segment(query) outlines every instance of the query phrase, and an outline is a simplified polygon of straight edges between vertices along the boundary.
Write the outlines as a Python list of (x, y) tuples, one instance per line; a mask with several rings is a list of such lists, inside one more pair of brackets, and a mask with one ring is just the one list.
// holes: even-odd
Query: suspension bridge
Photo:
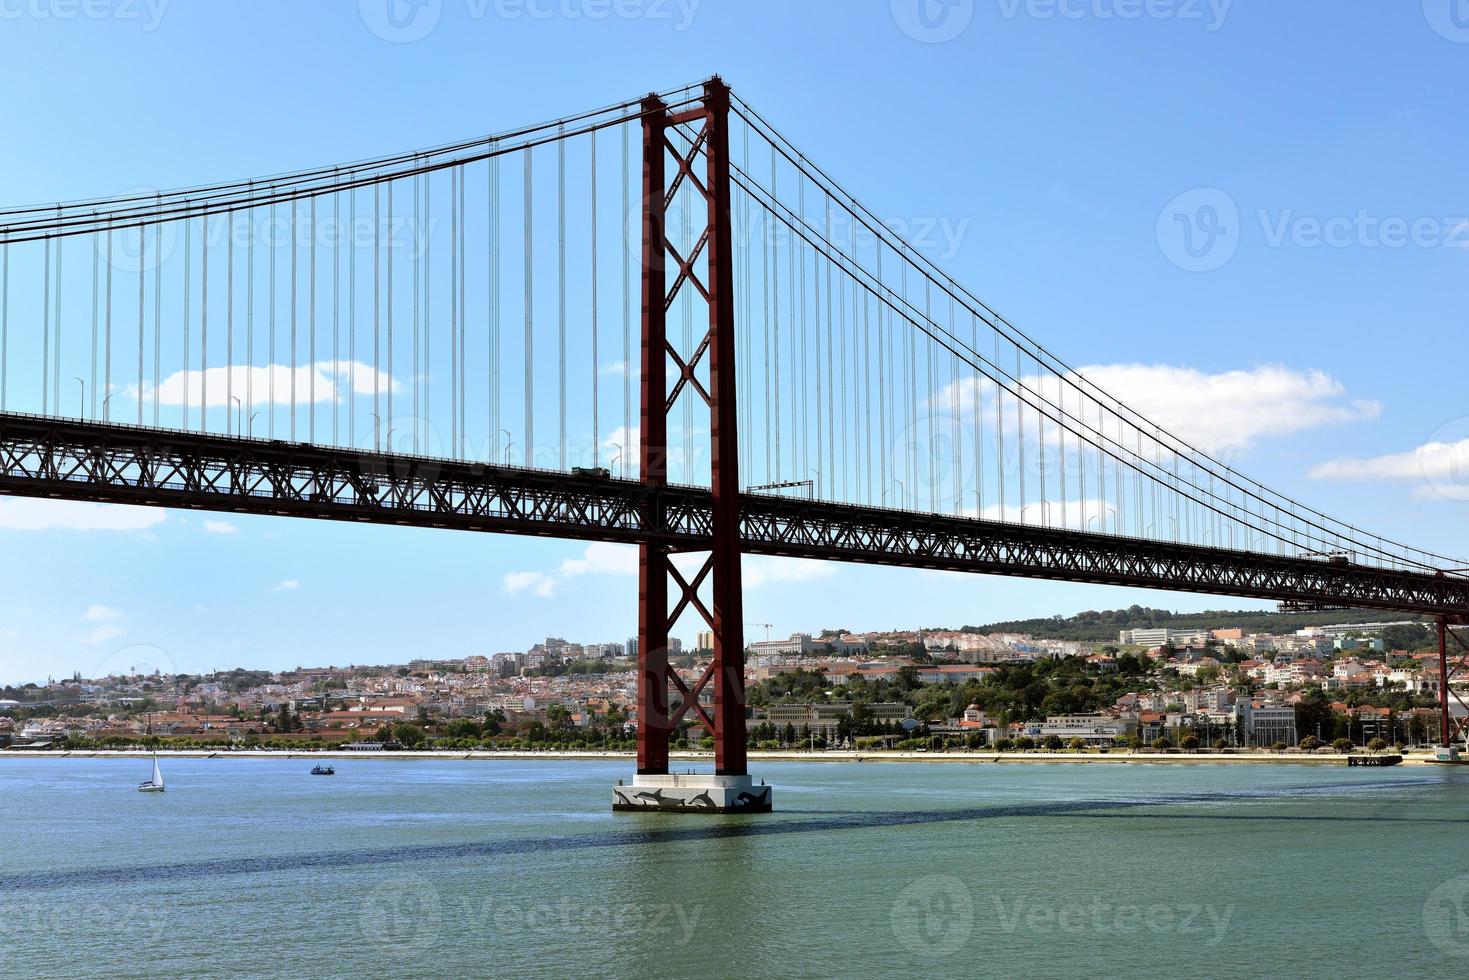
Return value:
[[(618, 808), (768, 810), (771, 792), (747, 773), (740, 556), (757, 554), (1177, 590), (1273, 600), (1307, 608), (1367, 607), (1431, 617), (1439, 626), (1443, 740), (1453, 740), (1448, 642), (1469, 615), (1469, 562), (1413, 547), (1329, 516), (1259, 483), (1133, 410), (984, 304), (854, 198), (718, 79), (460, 143), (266, 178), (0, 211), (0, 494), (620, 542), (639, 546), (637, 778), (614, 791)], [(691, 684), (669, 667), (668, 634), (687, 616), (714, 633), (713, 663)], [(716, 742), (713, 777), (669, 774), (669, 740), (686, 720), (707, 729)]]

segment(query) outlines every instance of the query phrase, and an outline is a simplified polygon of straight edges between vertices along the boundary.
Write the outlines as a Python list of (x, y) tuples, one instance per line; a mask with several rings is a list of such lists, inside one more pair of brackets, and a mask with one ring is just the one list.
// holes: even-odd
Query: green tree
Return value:
[(1340, 754), (1345, 754), (1350, 752), (1354, 746), (1350, 738), (1338, 738), (1332, 742), (1333, 749)]
[(1163, 751), (1169, 749), (1172, 744), (1168, 738), (1160, 736), (1152, 742), (1152, 748), (1159, 751)]
[(1388, 746), (1388, 742), (1380, 738), (1374, 738), (1368, 742), (1367, 747), (1371, 752), (1376, 753), (1383, 752)]
[(1084, 751), (1087, 746), (1086, 740), (1079, 736), (1072, 738), (1069, 743), (1069, 748), (1074, 751)]
[(1189, 752), (1196, 752), (1200, 747), (1201, 741), (1197, 735), (1190, 734), (1183, 737), (1180, 742), (1180, 748)]
[(547, 728), (554, 733), (561, 734), (566, 732), (571, 726), (571, 714), (564, 704), (554, 703), (547, 706), (545, 712)]
[(423, 729), (412, 723), (406, 722), (398, 722), (392, 728), (392, 740), (396, 741), (408, 748), (420, 748), (427, 739)]

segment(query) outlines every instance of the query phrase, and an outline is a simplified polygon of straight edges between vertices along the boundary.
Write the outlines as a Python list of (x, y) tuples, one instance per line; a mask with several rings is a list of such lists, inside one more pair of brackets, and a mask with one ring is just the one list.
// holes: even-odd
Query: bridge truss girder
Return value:
[[(275, 441), (0, 413), (0, 494), (501, 533), (660, 546), (675, 551), (709, 551), (714, 541), (711, 491), (439, 459)], [(746, 494), (739, 498), (740, 547), (744, 553), (1000, 575), (1380, 609), (1469, 623), (1469, 579), (1195, 546), (965, 518)]]

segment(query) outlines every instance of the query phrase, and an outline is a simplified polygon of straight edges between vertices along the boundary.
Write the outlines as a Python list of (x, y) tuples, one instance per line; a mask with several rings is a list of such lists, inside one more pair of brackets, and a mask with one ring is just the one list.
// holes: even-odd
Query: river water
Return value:
[(166, 794), (135, 793), (150, 768), (145, 760), (0, 759), (0, 974), (23, 976), (509, 976), (520, 975), (785, 976), (1372, 975), (1469, 972), (1469, 771), (1416, 767), (1380, 770), (1268, 765), (1122, 765), (764, 764), (757, 774), (776, 786), (776, 814), (738, 817), (610, 813), (610, 787), (629, 764), (562, 761), (341, 760), (334, 777), (309, 777), (310, 761), (263, 759), (165, 759)]

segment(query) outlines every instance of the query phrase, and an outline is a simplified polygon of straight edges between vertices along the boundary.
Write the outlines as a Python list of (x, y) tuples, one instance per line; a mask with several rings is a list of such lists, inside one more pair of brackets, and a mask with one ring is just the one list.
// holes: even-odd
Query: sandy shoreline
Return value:
[[(839, 751), (821, 752), (753, 751), (749, 753), (750, 763), (769, 762), (1006, 764), (1205, 764), (1346, 765), (1347, 756), (1336, 754), (1226, 754), (1210, 752), (1168, 754), (1149, 752), (1079, 753), (1065, 752), (873, 752)], [(218, 751), (192, 749), (160, 751), (159, 755), (177, 758), (221, 759), (236, 758), (275, 758), (309, 760), (376, 760), (589, 761), (633, 761), (634, 752), (560, 751), (336, 751), (252, 750)], [(23, 758), (46, 759), (71, 758), (134, 758), (151, 756), (151, 750), (124, 749), (118, 750), (52, 751), (7, 750), (0, 753), (0, 759)], [(705, 763), (713, 761), (712, 753), (675, 753), (670, 758), (681, 763)], [(1439, 765), (1432, 753), (1404, 755), (1401, 765)]]

